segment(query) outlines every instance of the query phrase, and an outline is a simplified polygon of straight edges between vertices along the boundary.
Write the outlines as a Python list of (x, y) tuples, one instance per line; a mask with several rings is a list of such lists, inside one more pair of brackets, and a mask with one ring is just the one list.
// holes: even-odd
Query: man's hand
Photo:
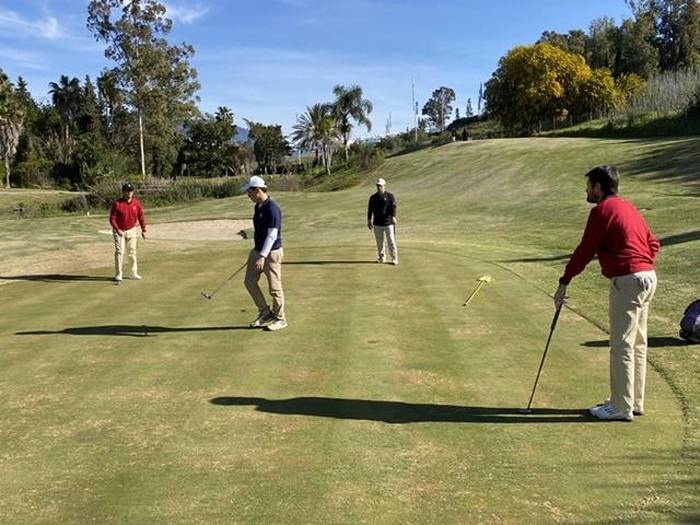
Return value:
[(391, 219), (392, 224), (395, 225), (397, 224), (397, 220), (395, 216), (394, 215)]
[(372, 230), (370, 229), (372, 229), (372, 225), (371, 221), (368, 221), (367, 224), (368, 229)]
[(559, 284), (556, 292), (554, 295), (554, 299), (555, 309), (559, 309), (565, 304), (568, 297), (566, 294), (567, 286), (563, 284)]
[(121, 230), (118, 229), (114, 231), (116, 232), (118, 236), (122, 237), (124, 233), (122, 230)]
[(256, 261), (255, 265), (258, 272), (262, 272), (264, 271), (265, 257), (259, 256)]
[(144, 231), (142, 231), (141, 234), (143, 240), (146, 240), (146, 232)]

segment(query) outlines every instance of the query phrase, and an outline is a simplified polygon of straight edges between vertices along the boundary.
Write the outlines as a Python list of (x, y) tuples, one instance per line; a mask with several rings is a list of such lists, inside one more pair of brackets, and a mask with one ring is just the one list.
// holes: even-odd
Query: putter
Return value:
[(247, 266), (247, 260), (241, 267), (236, 270), (225, 280), (211, 293), (200, 292), (202, 296), (209, 300), (211, 300), (214, 296), (222, 287), (242, 270)]
[(519, 410), (520, 413), (528, 414), (532, 413), (531, 406), (535, 393), (538, 382), (545, 360), (547, 353), (552, 337), (554, 331), (561, 311), (561, 306), (556, 309), (551, 325), (549, 334), (541, 361), (539, 367), (533, 388), (528, 404), (526, 409)]
[(485, 283), (489, 283), (493, 281), (492, 277), (488, 275), (484, 275), (477, 279), (478, 284), (477, 285), (473, 292), (469, 295), (465, 301), (462, 306), (465, 308)]

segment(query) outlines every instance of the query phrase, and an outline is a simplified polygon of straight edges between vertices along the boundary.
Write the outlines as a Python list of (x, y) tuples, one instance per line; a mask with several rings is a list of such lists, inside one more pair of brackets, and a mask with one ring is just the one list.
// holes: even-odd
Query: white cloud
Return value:
[(307, 4), (306, 0), (276, 0), (278, 3), (289, 6), (297, 8), (306, 8)]
[(14, 11), (0, 8), (0, 33), (8, 34), (14, 36), (31, 36), (51, 40), (55, 40), (66, 37), (66, 34), (56, 18), (49, 16), (39, 19), (34, 20), (26, 18)]
[(0, 57), (1, 59), (13, 62), (23, 68), (37, 70), (46, 70), (47, 66), (38, 53), (21, 49), (9, 47), (0, 47)]
[[(208, 63), (207, 71), (216, 63), (216, 77), (207, 78), (202, 73), (202, 98), (209, 106), (225, 105), (233, 108), (234, 113), (251, 116), (253, 120), (281, 123), (287, 131), (293, 126), (295, 113), (302, 113), (307, 105), (332, 99), (332, 87), (336, 84), (350, 84), (357, 83), (363, 87), (365, 97), (373, 101), (375, 108), (371, 116), (373, 123), (373, 133), (382, 133), (387, 113), (391, 111), (394, 131), (412, 125), (411, 77), (430, 79), (439, 77), (439, 68), (431, 63), (417, 61), (409, 63), (402, 60), (388, 60), (368, 63), (358, 59), (325, 51), (309, 51), (293, 49), (249, 47), (206, 52), (199, 55), (194, 60)], [(367, 132), (362, 128), (357, 130), (359, 137)], [(280, 94), (279, 85), (284, 85), (285, 89)]]
[(171, 2), (164, 3), (166, 10), (166, 16), (176, 22), (180, 22), (184, 24), (189, 24), (202, 17), (209, 12), (209, 8), (200, 4), (189, 5), (175, 4)]

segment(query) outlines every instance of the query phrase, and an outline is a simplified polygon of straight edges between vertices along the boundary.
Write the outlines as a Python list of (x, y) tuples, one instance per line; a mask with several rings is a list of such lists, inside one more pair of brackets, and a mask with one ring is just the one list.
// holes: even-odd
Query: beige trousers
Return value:
[(377, 256), (381, 261), (385, 261), (385, 246), (384, 239), (386, 236), (386, 242), (392, 262), (398, 262), (398, 254), (395, 237), (395, 230), (393, 225), (385, 226), (379, 226), (375, 225), (373, 226), (377, 249)]
[(616, 409), (628, 412), (635, 411), (644, 412), (644, 400), (647, 350), (647, 322), (649, 307), (657, 286), (657, 278), (654, 271), (645, 271), (610, 279), (609, 306), (610, 340), (610, 375), (611, 403)]
[(263, 273), (267, 276), (269, 291), (272, 298), (272, 308), (269, 307), (265, 298), (258, 284), (261, 274), (256, 268), (255, 264), (260, 252), (253, 249), (249, 255), (244, 282), (246, 288), (253, 299), (258, 310), (259, 315), (271, 311), (274, 316), (278, 319), (285, 319), (284, 302), (284, 295), (282, 285), (282, 270), (283, 248), (271, 251), (265, 260)]
[(115, 272), (115, 276), (122, 277), (122, 270), (125, 251), (131, 262), (131, 274), (137, 274), (138, 267), (137, 262), (137, 239), (140, 232), (136, 226), (128, 230), (123, 231), (123, 235), (119, 236), (116, 232), (113, 232), (114, 243), (115, 253), (114, 251)]

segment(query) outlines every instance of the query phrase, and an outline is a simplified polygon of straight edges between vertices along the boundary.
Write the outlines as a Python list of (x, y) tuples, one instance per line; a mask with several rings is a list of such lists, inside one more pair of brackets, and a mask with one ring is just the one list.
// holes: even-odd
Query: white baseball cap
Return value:
[(378, 178), (376, 181), (376, 185), (378, 185), (385, 186), (386, 184), (385, 180), (382, 178)]
[(252, 176), (246, 184), (241, 187), (241, 192), (246, 192), (252, 188), (266, 188), (266, 184), (262, 177), (256, 176)]

